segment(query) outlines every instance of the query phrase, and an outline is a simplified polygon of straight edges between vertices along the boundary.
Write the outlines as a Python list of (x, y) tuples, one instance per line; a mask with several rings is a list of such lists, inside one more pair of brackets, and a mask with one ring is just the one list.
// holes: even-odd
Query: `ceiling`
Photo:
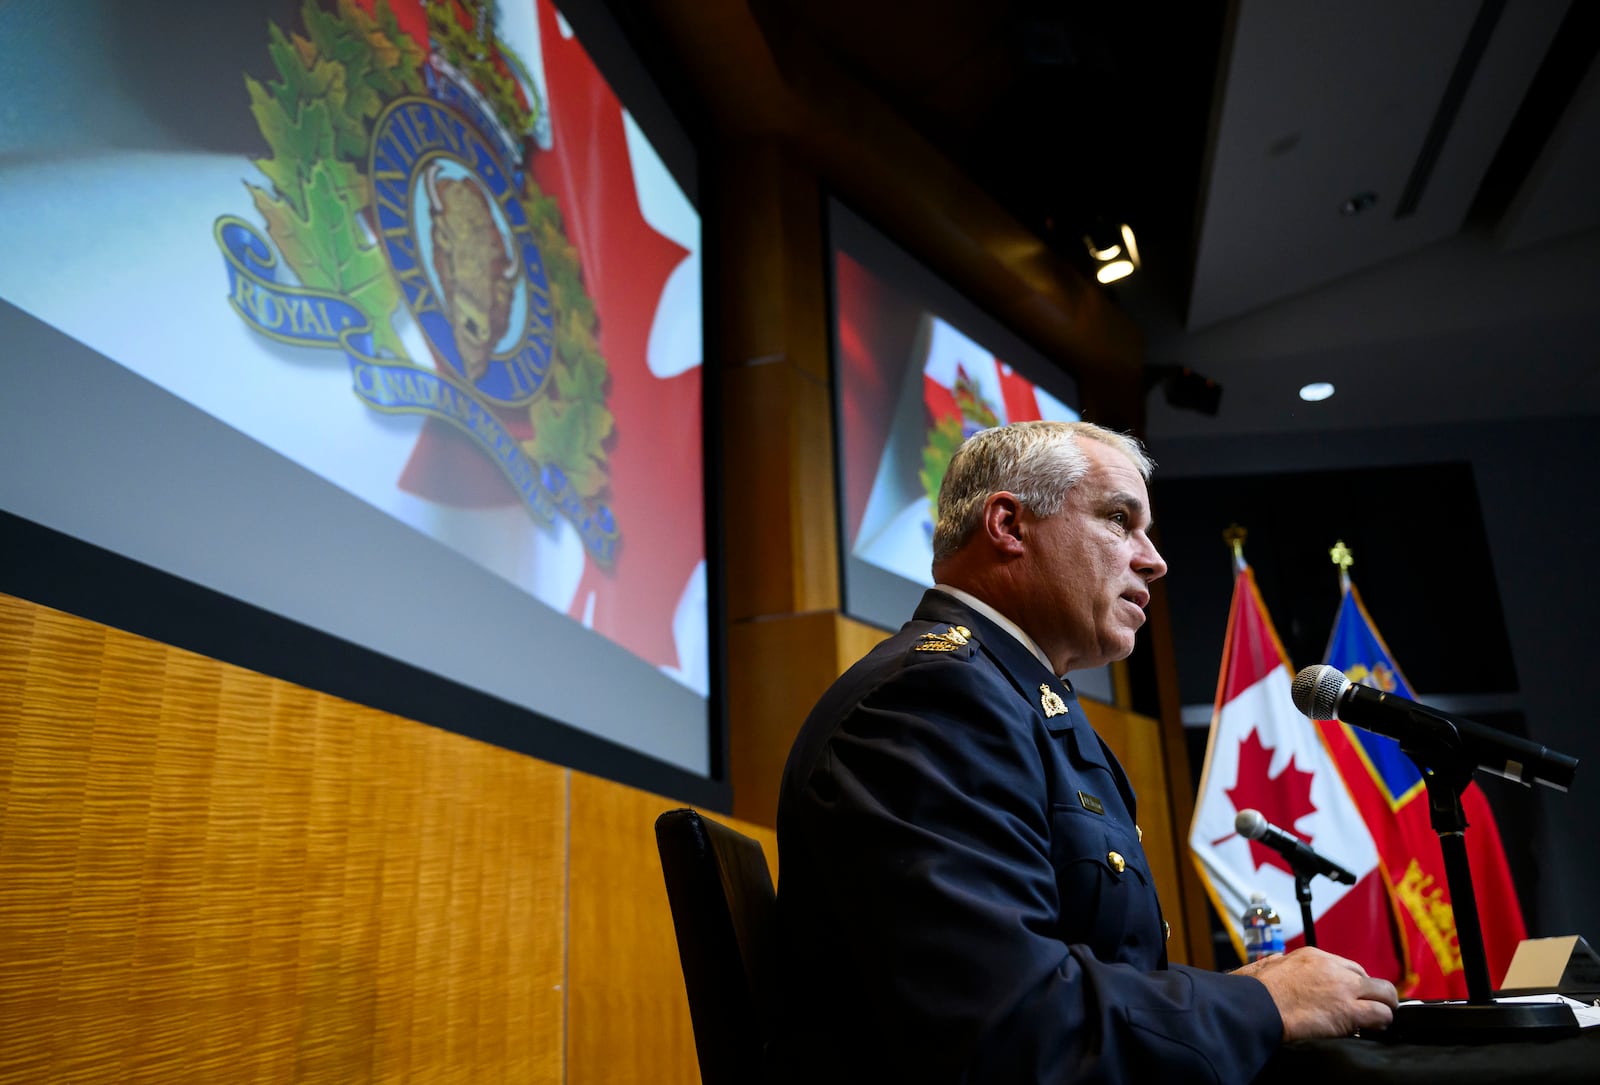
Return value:
[[(1142, 272), (1108, 290), (1145, 332), (1152, 377), (1186, 365), (1223, 385), (1216, 415), (1170, 406), (1160, 389), (1149, 397), (1150, 439), (1600, 414), (1600, 63), (1600, 6), (1581, 0), (1351, 0), (1335, 5), (1305, 0), (1053, 3), (1037, 0), (758, 0), (806, 30), (837, 65), (868, 86), (1027, 227), (1067, 259), (1086, 267), (1082, 236), (1097, 217), (1131, 224), (1140, 238)], [(1307, 405), (1295, 393), (1312, 379), (1336, 383), (1334, 398)]]

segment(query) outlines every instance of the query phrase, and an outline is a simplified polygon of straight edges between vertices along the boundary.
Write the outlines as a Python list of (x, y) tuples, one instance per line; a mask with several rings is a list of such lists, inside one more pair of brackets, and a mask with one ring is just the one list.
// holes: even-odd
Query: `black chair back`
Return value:
[(704, 1085), (751, 1085), (759, 1080), (763, 1048), (770, 1034), (771, 1007), (770, 968), (774, 953), (776, 898), (761, 843), (686, 808), (662, 813), (654, 824), (690, 1007), (697, 1054)]

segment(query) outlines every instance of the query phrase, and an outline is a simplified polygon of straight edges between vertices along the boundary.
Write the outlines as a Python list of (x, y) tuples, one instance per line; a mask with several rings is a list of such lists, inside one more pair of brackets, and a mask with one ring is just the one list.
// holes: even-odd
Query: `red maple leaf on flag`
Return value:
[[(1309, 845), (1312, 839), (1292, 828), (1300, 818), (1317, 811), (1310, 797), (1311, 783), (1314, 773), (1297, 768), (1293, 758), (1277, 778), (1269, 778), (1268, 771), (1274, 748), (1263, 745), (1258, 728), (1253, 728), (1240, 743), (1236, 783), (1225, 792), (1236, 811), (1251, 808), (1258, 810), (1267, 820), (1293, 834)], [(1254, 840), (1247, 840), (1255, 869), (1271, 864), (1293, 875), (1292, 867), (1279, 853)]]

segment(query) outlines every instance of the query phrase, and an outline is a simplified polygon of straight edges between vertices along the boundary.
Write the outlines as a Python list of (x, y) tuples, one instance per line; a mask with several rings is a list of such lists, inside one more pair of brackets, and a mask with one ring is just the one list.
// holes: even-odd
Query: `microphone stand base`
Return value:
[(1393, 1023), (1386, 1031), (1371, 1034), (1385, 1042), (1424, 1044), (1475, 1044), (1513, 1042), (1539, 1042), (1560, 1039), (1579, 1034), (1580, 1027), (1570, 1006), (1559, 1003), (1494, 1003), (1439, 1002), (1402, 1005), (1395, 1010)]

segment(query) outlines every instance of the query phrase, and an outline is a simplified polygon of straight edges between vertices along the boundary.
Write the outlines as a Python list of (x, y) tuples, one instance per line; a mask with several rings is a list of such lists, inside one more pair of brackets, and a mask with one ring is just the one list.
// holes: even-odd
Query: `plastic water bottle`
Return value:
[(1284, 952), (1280, 918), (1261, 892), (1252, 892), (1249, 905), (1242, 917), (1242, 927), (1247, 963), (1255, 961), (1263, 957)]

